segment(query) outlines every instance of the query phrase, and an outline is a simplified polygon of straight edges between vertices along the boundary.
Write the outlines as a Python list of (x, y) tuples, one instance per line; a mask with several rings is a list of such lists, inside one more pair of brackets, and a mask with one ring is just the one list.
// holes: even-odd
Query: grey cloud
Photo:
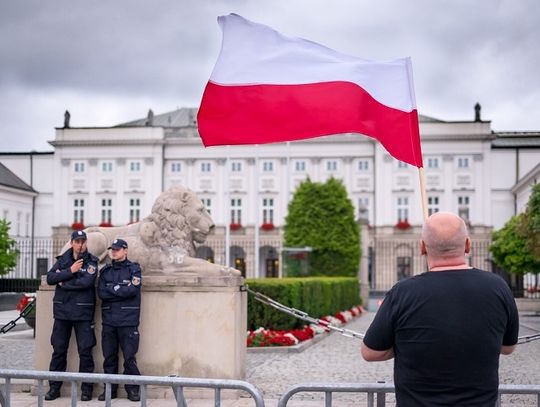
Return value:
[[(136, 116), (111, 118), (110, 125), (145, 115), (148, 100), (158, 106), (197, 106), (219, 51), (221, 36), (216, 20), (217, 15), (235, 12), (255, 21), (270, 25), (287, 35), (308, 38), (343, 52), (368, 59), (386, 60), (409, 55), (413, 58), (418, 105), (422, 113), (449, 120), (472, 119), (472, 105), (479, 100), (484, 106), (483, 117), (492, 120), (494, 129), (540, 129), (540, 115), (536, 114), (540, 101), (539, 75), (540, 49), (537, 44), (540, 34), (540, 3), (536, 0), (482, 0), (410, 1), (390, 0), (377, 2), (309, 0), (238, 1), (123, 0), (92, 2), (77, 0), (21, 0), (1, 3), (0, 8), (0, 97), (9, 104), (9, 109), (0, 107), (0, 134), (19, 134), (9, 140), (20, 149), (26, 148), (28, 138), (51, 139), (50, 121), (35, 113), (44, 109), (28, 95), (71, 95), (65, 100), (76, 110), (90, 105), (91, 101), (106, 98), (113, 104), (131, 104), (117, 110), (142, 112)], [(95, 115), (78, 115), (81, 125), (94, 125)], [(505, 116), (506, 106), (513, 102), (512, 117)], [(55, 114), (60, 118), (63, 113), (62, 101), (55, 101), (62, 109)], [(26, 121), (13, 113), (24, 110)], [(31, 124), (27, 123), (30, 116), (35, 118)]]

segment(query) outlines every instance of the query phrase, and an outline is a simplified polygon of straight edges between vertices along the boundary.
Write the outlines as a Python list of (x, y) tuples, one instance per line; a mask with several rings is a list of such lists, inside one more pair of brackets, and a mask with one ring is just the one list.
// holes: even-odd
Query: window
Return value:
[(439, 167), (439, 158), (437, 157), (428, 157), (427, 160), (427, 167), (433, 169), (438, 169)]
[(358, 162), (358, 171), (368, 171), (369, 169), (369, 161), (367, 160), (361, 160), (359, 161)]
[(470, 164), (469, 159), (468, 157), (458, 157), (457, 160), (457, 167), (460, 168), (469, 168)]
[(132, 172), (140, 172), (141, 170), (141, 162), (139, 161), (131, 161), (129, 164), (129, 171)]
[(21, 235), (21, 228), (22, 216), (22, 212), (17, 212), (16, 225), (16, 235), (19, 236)]
[(439, 203), (439, 197), (437, 196), (430, 196), (427, 198), (428, 208), (428, 216), (430, 216), (440, 210)]
[(112, 172), (113, 168), (113, 163), (110, 161), (105, 161), (101, 163), (101, 171), (104, 172), (109, 173), (107, 172)]
[(410, 257), (397, 257), (397, 280), (399, 281), (412, 276), (412, 268), (411, 266), (412, 262), (412, 258)]
[(131, 198), (129, 201), (129, 223), (139, 222), (140, 218), (140, 198)]
[(408, 166), (408, 164), (404, 162), (400, 161), (398, 161), (398, 168), (407, 168)]
[(79, 223), (84, 224), (84, 216), (85, 204), (84, 199), (80, 198), (76, 198), (78, 199), (74, 199), (73, 204), (74, 211), (73, 212), (74, 215), (73, 218), (74, 223)]
[(295, 171), (300, 172), (304, 172), (306, 169), (306, 162), (304, 161), (296, 161), (295, 164)]
[(337, 161), (333, 160), (330, 160), (326, 162), (326, 170), (330, 172), (337, 171)]
[[(358, 200), (359, 215), (360, 215), (365, 219), (369, 220), (369, 198), (367, 197), (360, 197)], [(360, 212), (363, 211), (363, 213)]]
[(242, 200), (239, 198), (232, 198), (231, 201), (231, 224), (237, 224), (241, 225), (242, 223)]
[(202, 162), (200, 165), (200, 171), (206, 173), (211, 172), (211, 163), (209, 162)]
[(212, 210), (212, 203), (211, 198), (201, 198), (201, 200), (207, 211), (211, 216)]
[(74, 172), (79, 173), (84, 173), (85, 171), (85, 163), (83, 162), (75, 162), (74, 165)]
[(262, 201), (262, 216), (263, 224), (273, 224), (274, 222), (274, 199), (272, 198), (263, 198)]
[(241, 172), (242, 170), (242, 163), (236, 161), (231, 163), (231, 171), (234, 172)]
[(112, 199), (106, 198), (108, 199), (102, 199), (101, 202), (101, 223), (108, 224), (112, 224)]
[(180, 173), (181, 171), (181, 163), (179, 162), (172, 162), (170, 167), (170, 171), (173, 173)]
[(25, 219), (25, 235), (26, 237), (30, 236), (30, 220), (31, 216), (30, 213), (27, 213)]
[(462, 195), (457, 197), (458, 203), (458, 214), (461, 218), (467, 222), (470, 220), (470, 197), (468, 196)]
[(404, 196), (400, 197), (397, 197), (397, 222), (406, 221), (408, 221), (409, 217), (409, 202), (408, 197), (402, 197)]
[(263, 161), (263, 172), (273, 172), (274, 170), (274, 165), (273, 161)]

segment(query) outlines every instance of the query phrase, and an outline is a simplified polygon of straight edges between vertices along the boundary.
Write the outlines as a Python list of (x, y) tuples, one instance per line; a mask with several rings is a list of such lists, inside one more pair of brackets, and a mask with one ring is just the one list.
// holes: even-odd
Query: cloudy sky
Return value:
[(493, 130), (540, 130), (540, 0), (333, 0), (116, 0), (112, 1), (52, 0), (2, 1), (0, 12), (0, 151), (52, 150), (46, 141), (54, 139), (54, 128), (63, 126), (64, 110), (70, 110), (72, 127), (109, 126), (144, 117), (150, 107), (157, 114), (183, 107), (197, 107), (219, 51), (222, 35), (216, 22), (216, 16), (234, 12), (254, 21), (269, 25), (286, 35), (307, 38), (348, 54), (367, 59), (384, 61), (406, 56), (412, 56), (418, 109), (420, 113), (444, 120), (473, 120), (476, 101), (482, 104), (482, 119), (492, 121)]

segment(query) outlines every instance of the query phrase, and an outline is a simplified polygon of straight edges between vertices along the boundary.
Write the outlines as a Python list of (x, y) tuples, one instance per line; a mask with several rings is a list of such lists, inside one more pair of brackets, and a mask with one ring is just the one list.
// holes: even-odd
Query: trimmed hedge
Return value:
[[(307, 277), (309, 278), (257, 279), (247, 279), (246, 283), (251, 290), (259, 292), (288, 307), (304, 311), (311, 317), (318, 318), (328, 315), (333, 315), (337, 312), (347, 310), (356, 305), (361, 305), (361, 300), (359, 294), (359, 284), (357, 279), (353, 277)], [(254, 330), (261, 326), (267, 329), (284, 330), (299, 328), (305, 325), (305, 321), (293, 317), (270, 306), (256, 300), (250, 293), (248, 299), (248, 330)]]

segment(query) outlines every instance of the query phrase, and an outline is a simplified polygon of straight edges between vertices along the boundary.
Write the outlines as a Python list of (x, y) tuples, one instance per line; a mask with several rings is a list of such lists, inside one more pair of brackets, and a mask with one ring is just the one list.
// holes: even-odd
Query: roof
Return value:
[(446, 122), (432, 117), (420, 114), (419, 115), (419, 122), (422, 123), (443, 123)]
[(492, 142), (492, 148), (540, 148), (540, 132), (536, 131), (517, 131), (515, 132), (494, 132), (495, 138)]
[[(158, 115), (150, 114), (147, 117), (124, 123), (119, 124), (113, 127), (138, 127), (149, 126), (169, 128), (188, 127), (195, 127), (198, 108), (180, 108), (175, 110)], [(425, 115), (419, 115), (419, 121), (423, 123), (444, 123), (444, 121)], [(148, 123), (151, 115), (152, 123)]]
[[(138, 127), (149, 126), (169, 128), (180, 127), (185, 127), (196, 126), (196, 122), (197, 108), (181, 108), (158, 115), (147, 115), (147, 117), (129, 122), (120, 124), (114, 127)], [(149, 122), (150, 116), (152, 116), (151, 124)]]
[(9, 187), (20, 190), (31, 192), (36, 192), (34, 189), (23, 181), (0, 162), (0, 185)]
[(535, 167), (530, 170), (529, 172), (519, 179), (517, 183), (512, 187), (511, 191), (514, 193), (522, 187), (522, 186), (534, 181), (536, 179), (540, 177), (540, 163), (538, 163)]

